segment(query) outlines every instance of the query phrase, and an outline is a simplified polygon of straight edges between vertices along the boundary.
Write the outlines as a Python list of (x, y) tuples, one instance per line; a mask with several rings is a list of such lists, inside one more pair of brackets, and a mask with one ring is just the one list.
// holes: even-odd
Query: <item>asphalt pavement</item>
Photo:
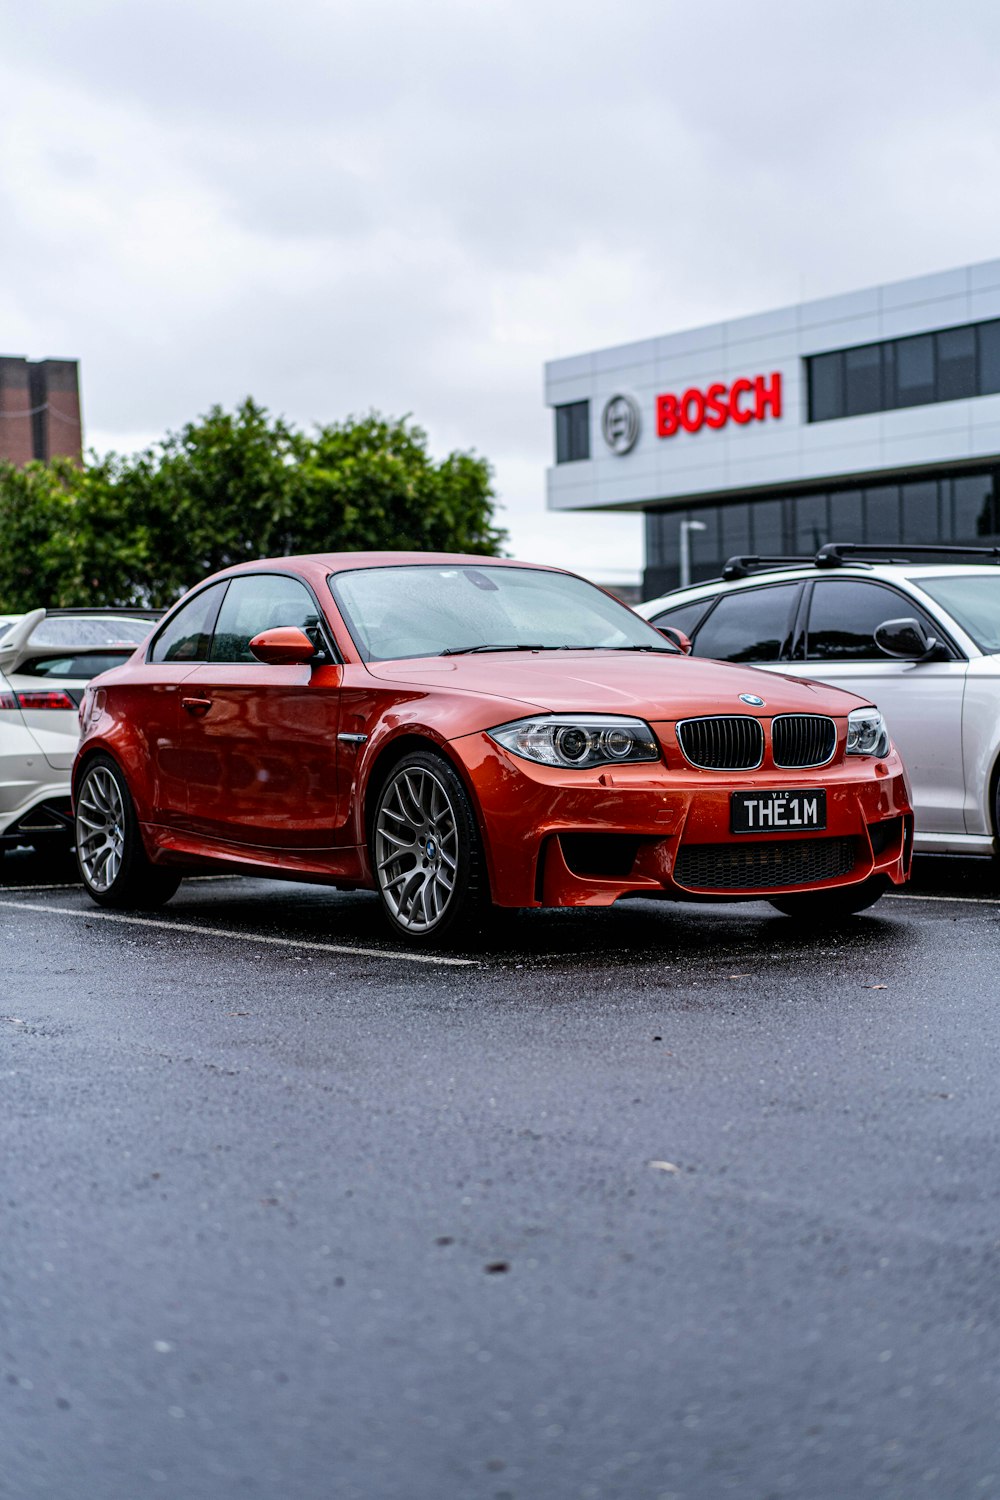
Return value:
[(93, 908), (63, 866), (17, 855), (0, 862), (0, 1497), (15, 1500), (715, 1500), (1000, 1497), (1000, 1185), (998, 1146), (1000, 879), (988, 863), (923, 861), (911, 889), (832, 931), (809, 933), (763, 904), (678, 906), (635, 901), (609, 910), (519, 914), (476, 947), (417, 958), (382, 931), (373, 897), (260, 881), (190, 881), (161, 913), (128, 921)]

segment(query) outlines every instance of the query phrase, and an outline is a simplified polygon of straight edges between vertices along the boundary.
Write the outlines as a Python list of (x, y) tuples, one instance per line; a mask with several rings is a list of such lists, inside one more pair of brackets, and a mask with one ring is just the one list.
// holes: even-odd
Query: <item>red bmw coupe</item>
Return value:
[(909, 873), (913, 821), (904, 770), (877, 709), (840, 690), (686, 656), (640, 617), (592, 584), (561, 570), (489, 558), (444, 554), (372, 553), (316, 555), (245, 563), (208, 578), (181, 600), (130, 660), (88, 686), (81, 708), (82, 739), (74, 770), (76, 837), (81, 876), (94, 901), (113, 908), (147, 908), (168, 901), (186, 872), (221, 870), (377, 890), (389, 925), (415, 941), (437, 941), (494, 905), (505, 907), (606, 905), (626, 896), (726, 900), (764, 897), (783, 913), (826, 917), (861, 911)]

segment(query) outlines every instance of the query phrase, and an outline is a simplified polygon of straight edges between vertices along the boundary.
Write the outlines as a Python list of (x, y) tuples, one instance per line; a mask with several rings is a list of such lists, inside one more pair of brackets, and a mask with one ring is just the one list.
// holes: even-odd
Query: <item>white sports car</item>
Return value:
[(158, 612), (101, 610), (36, 610), (25, 615), (0, 615), (0, 851), (23, 844), (39, 847), (71, 841), (70, 773), (79, 739), (78, 706), (88, 680), (126, 660), (150, 632)]

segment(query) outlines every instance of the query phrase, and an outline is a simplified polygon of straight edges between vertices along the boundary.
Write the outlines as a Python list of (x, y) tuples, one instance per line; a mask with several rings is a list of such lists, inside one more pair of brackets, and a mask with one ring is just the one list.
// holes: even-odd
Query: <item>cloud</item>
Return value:
[(688, 6), (673, 0), (634, 0), (625, 8), (524, 0), (346, 4), (160, 0), (41, 0), (8, 11), (0, 70), (0, 213), (4, 227), (0, 300), (5, 351), (79, 356), (90, 440), (122, 448), (248, 393), (303, 425), (370, 409), (414, 413), (437, 449), (473, 448), (492, 460), (516, 551), (588, 566), (639, 566), (639, 520), (545, 514), (544, 469), (551, 460), (551, 420), (541, 401), (544, 359), (992, 255), (1000, 244), (1000, 203), (984, 186), (996, 179), (1000, 141), (994, 86), (1000, 51), (1000, 13), (977, 4), (885, 6), (827, 3)]

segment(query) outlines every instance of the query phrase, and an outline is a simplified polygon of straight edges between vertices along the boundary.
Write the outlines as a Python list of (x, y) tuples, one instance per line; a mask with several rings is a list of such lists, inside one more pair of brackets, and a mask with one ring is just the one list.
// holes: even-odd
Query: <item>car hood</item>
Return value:
[[(634, 715), (653, 721), (730, 712), (763, 716), (791, 712), (845, 715), (864, 699), (821, 683), (775, 675), (739, 665), (705, 659), (656, 653), (542, 651), (535, 653), (492, 653), (367, 664), (372, 675), (395, 682), (453, 691), (458, 690), (508, 700), (525, 708), (554, 712), (581, 711)], [(763, 698), (763, 706), (742, 703), (741, 692)]]

